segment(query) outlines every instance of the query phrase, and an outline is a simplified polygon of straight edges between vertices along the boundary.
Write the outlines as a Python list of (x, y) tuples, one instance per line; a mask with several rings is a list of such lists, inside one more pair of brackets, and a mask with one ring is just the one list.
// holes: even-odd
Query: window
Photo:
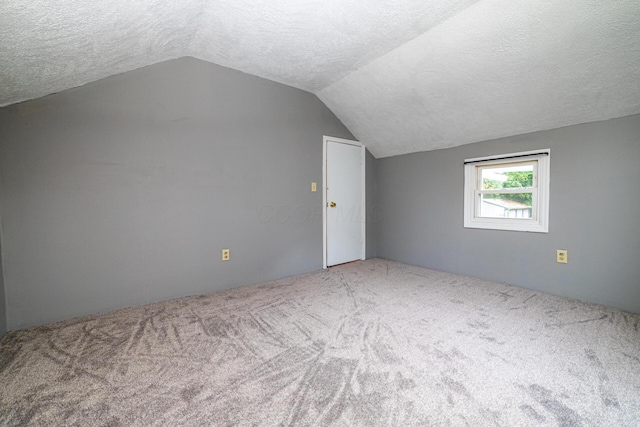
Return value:
[(469, 159), (465, 159), (464, 218), (464, 227), (535, 232), (548, 232), (549, 186), (550, 149), (528, 152), (514, 153), (488, 157)]

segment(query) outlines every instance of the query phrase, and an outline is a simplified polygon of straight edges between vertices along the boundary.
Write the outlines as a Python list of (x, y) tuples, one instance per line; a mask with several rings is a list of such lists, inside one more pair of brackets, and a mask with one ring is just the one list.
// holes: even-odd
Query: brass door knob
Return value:
[(331, 203), (330, 201), (330, 207), (332, 207), (332, 208), (336, 206), (336, 203), (332, 201)]

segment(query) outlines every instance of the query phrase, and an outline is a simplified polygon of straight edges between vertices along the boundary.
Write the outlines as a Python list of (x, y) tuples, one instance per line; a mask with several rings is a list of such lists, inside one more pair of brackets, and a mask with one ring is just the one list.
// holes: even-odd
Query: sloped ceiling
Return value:
[(377, 158), (459, 145), (499, 137), (640, 113), (640, 2), (636, 0), (322, 0), (112, 0), (106, 3), (86, 0), (6, 0), (0, 3), (0, 105), (6, 105), (64, 90), (122, 72), (182, 56), (191, 56), (313, 92), (326, 104)]

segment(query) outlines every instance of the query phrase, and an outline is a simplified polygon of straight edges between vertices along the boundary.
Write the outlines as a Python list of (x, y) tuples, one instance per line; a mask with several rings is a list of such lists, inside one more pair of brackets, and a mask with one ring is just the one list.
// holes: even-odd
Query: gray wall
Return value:
[[(8, 328), (12, 329), (159, 300), (206, 292), (310, 271), (322, 267), (322, 195), (310, 192), (310, 182), (322, 183), (322, 135), (354, 139), (352, 135), (316, 97), (310, 93), (190, 58), (182, 58), (109, 78), (58, 94), (0, 109), (0, 166), (4, 182), (1, 207), (3, 256)], [(221, 262), (222, 248), (231, 249), (231, 261)]]
[(366, 202), (366, 220), (367, 224), (366, 229), (366, 258), (372, 258), (376, 256), (376, 230), (378, 218), (377, 211), (377, 194), (376, 171), (376, 160), (371, 153), (367, 151), (366, 156), (365, 170), (366, 176), (366, 192), (365, 196)]
[[(2, 259), (1, 228), (0, 231), (0, 339), (7, 331), (6, 303), (5, 296), (4, 277), (2, 265)], [(1, 219), (0, 222), (1, 225)]]
[[(377, 199), (381, 217), (377, 231), (377, 256), (430, 268), (514, 284), (533, 289), (640, 312), (640, 192), (637, 187), (640, 182), (640, 115), (624, 118), (574, 126), (446, 149), (381, 159), (377, 161)], [(551, 148), (550, 225), (548, 234), (470, 229), (463, 229), (463, 160), (468, 158), (529, 150)], [(568, 249), (569, 264), (555, 262), (556, 249)]]

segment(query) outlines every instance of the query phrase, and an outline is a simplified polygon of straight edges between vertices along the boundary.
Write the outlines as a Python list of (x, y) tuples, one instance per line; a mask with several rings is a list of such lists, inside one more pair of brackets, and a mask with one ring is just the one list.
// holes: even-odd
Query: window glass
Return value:
[[(508, 165), (478, 166), (479, 178), (478, 183), (481, 188), (480, 195), (480, 206), (478, 215), (482, 217), (505, 218), (521, 218), (525, 219), (532, 218), (532, 200), (534, 191), (534, 170), (537, 170), (537, 161), (532, 162), (525, 162)], [(505, 191), (500, 190), (510, 189)]]

